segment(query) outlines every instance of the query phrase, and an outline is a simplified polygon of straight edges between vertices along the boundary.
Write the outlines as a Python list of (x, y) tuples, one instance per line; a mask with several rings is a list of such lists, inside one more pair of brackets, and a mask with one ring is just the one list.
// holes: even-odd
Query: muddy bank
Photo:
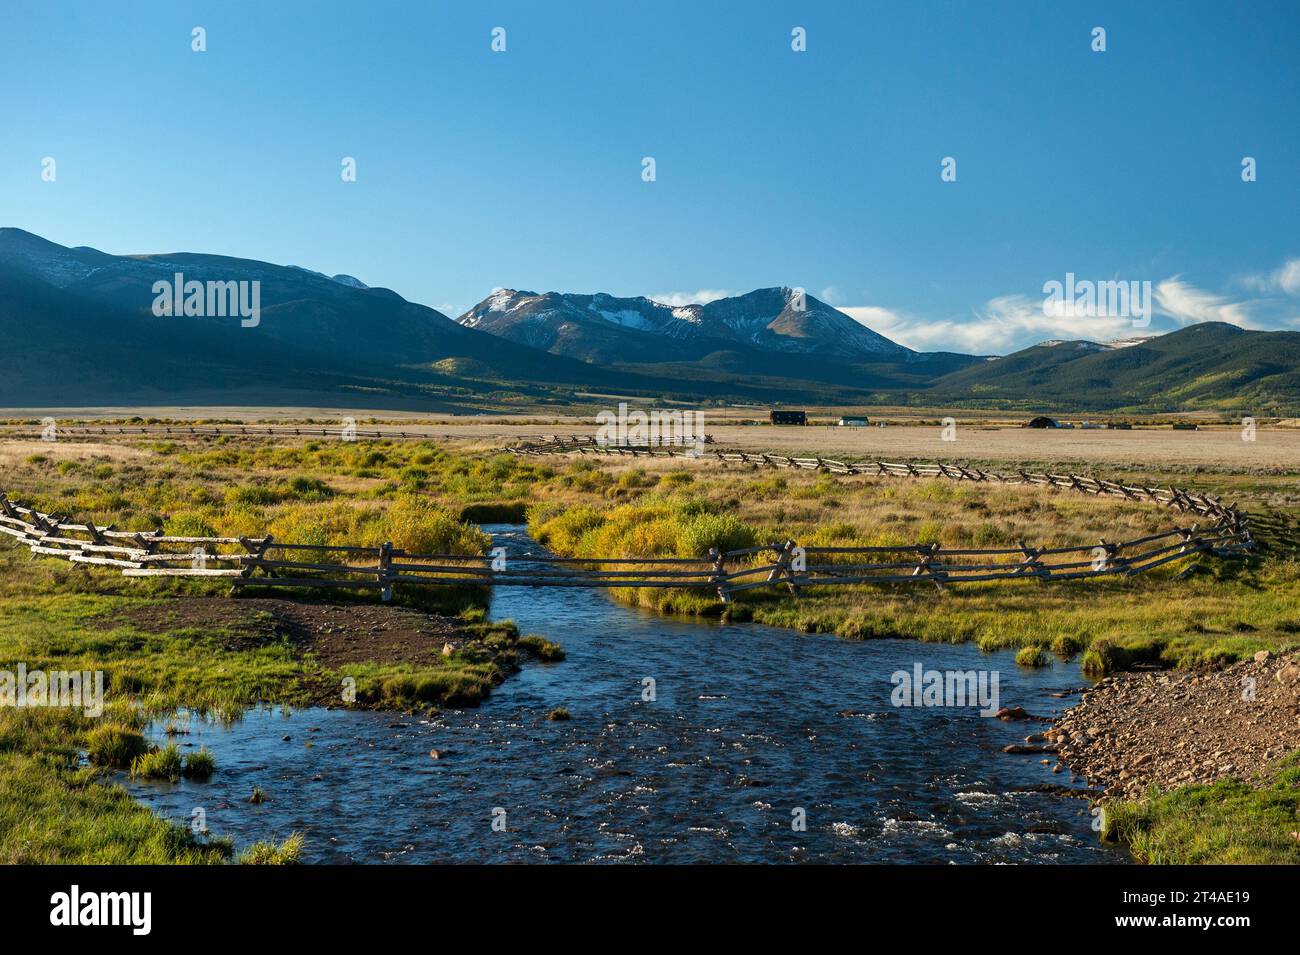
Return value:
[[(134, 607), (102, 618), (105, 628), (126, 625), (145, 632), (161, 633), (193, 628), (218, 641), (226, 651), (243, 651), (287, 640), (296, 656), (331, 672), (347, 665), (361, 663), (400, 664), (424, 668), (438, 667), (443, 657), (482, 640), (485, 628), (461, 620), (408, 608), (372, 603), (332, 603), (260, 597), (179, 597)], [(323, 705), (337, 702), (337, 681), (331, 677), (317, 682), (305, 676), (310, 701)], [(516, 669), (513, 659), (503, 661), (503, 675)]]
[(1249, 781), (1261, 776), (1271, 762), (1300, 746), (1300, 652), (1277, 657), (1263, 650), (1255, 658), (1212, 673), (1128, 673), (1111, 676), (1081, 694), (1080, 701), (1045, 734), (1058, 748), (1061, 762), (1113, 798), (1138, 798), (1154, 783), (1164, 790), (1231, 777)]

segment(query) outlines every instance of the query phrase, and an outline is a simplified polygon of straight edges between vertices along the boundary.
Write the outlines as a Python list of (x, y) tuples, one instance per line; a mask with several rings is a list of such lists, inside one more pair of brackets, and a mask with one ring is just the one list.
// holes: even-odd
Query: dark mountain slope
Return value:
[(1037, 346), (945, 375), (929, 393), (947, 400), (975, 399), (1017, 405), (1170, 411), (1182, 409), (1284, 411), (1300, 406), (1300, 333), (1247, 331), (1225, 323), (1201, 323), (1127, 347), (1105, 348), (1087, 342)]
[[(41, 340), (28, 342), (47, 361), (64, 361), (68, 355), (111, 354), (137, 368), (163, 367), (174, 361), (226, 365), (226, 387), (239, 387), (256, 369), (272, 369), (284, 378), (339, 381), (356, 378), (455, 386), (471, 392), (490, 390), (466, 378), (525, 389), (531, 383), (564, 387), (621, 387), (654, 391), (664, 384), (539, 351), (460, 326), (436, 310), (406, 301), (388, 289), (361, 288), (298, 268), (236, 258), (185, 253), (150, 256), (112, 256), (90, 249), (69, 249), (17, 229), (0, 229), (0, 264), (10, 288), (0, 300), (0, 320), (11, 330), (25, 324), (44, 329)], [(241, 327), (239, 317), (156, 317), (152, 311), (155, 281), (172, 282), (178, 272), (188, 281), (259, 281), (261, 317), (256, 327)], [(84, 368), (82, 390), (94, 391), (94, 377), (111, 373), (101, 365)], [(183, 383), (164, 378), (158, 387), (170, 390)]]

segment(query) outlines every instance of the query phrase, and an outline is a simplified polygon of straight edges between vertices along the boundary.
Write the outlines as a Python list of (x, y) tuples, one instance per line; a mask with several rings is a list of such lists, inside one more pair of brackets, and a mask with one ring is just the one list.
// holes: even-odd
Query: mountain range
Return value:
[[(1120, 343), (1048, 342), (1002, 357), (912, 351), (810, 295), (779, 286), (702, 304), (673, 307), (640, 297), (498, 289), (456, 319), (355, 278), (240, 258), (192, 253), (123, 256), (59, 245), (20, 229), (0, 227), (0, 321), (7, 345), (0, 360), (0, 407), (157, 404), (314, 405), (471, 412), (575, 403), (595, 394), (708, 402), (750, 401), (821, 405), (882, 403), (1064, 410), (1168, 411), (1202, 409), (1294, 414), (1300, 406), (1300, 332), (1249, 332), (1220, 322), (1194, 325), (1166, 335)], [(179, 273), (188, 282), (259, 282), (261, 315), (253, 328), (235, 318), (155, 316), (155, 282), (170, 282)]]
[(672, 307), (643, 297), (619, 298), (602, 293), (589, 295), (498, 290), (456, 320), (460, 324), (559, 355), (603, 363), (699, 359), (717, 351), (735, 349), (815, 357), (840, 362), (873, 361), (908, 362), (918, 354), (878, 334), (816, 298), (788, 288), (768, 288), (703, 304)]

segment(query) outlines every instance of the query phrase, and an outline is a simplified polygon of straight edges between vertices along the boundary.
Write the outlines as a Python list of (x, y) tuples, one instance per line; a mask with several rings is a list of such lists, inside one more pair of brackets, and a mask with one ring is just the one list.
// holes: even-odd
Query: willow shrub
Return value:
[(347, 543), (359, 546), (377, 546), (386, 541), (410, 553), (483, 554), (488, 550), (490, 540), (486, 534), (460, 521), (444, 510), (425, 500), (403, 496), (387, 508), (341, 504), (291, 506), (275, 514), (268, 528), (277, 540), (296, 543), (323, 544)]
[(382, 536), (399, 548), (411, 553), (485, 554), (490, 546), (490, 536), (480, 530), (462, 522), (438, 506), (420, 498), (402, 498), (386, 510), (381, 525), (385, 527)]
[(166, 536), (187, 537), (211, 537), (218, 536), (216, 529), (203, 515), (193, 512), (183, 511), (169, 517), (162, 526)]
[(579, 553), (582, 540), (587, 533), (601, 527), (605, 523), (606, 512), (591, 507), (579, 506), (569, 508), (553, 516), (539, 515), (540, 519), (533, 531), (538, 541), (561, 554), (587, 556)]
[(725, 551), (753, 546), (758, 539), (755, 529), (729, 514), (700, 513), (689, 501), (664, 502), (658, 501), (628, 504), (606, 510), (578, 507), (541, 521), (533, 530), (539, 540), (561, 554), (588, 557), (651, 557), (666, 556), (701, 557), (714, 547)]
[(757, 536), (755, 529), (729, 514), (700, 514), (687, 518), (682, 524), (677, 551), (678, 555), (685, 557), (704, 556), (712, 547), (722, 551), (736, 550), (756, 546)]

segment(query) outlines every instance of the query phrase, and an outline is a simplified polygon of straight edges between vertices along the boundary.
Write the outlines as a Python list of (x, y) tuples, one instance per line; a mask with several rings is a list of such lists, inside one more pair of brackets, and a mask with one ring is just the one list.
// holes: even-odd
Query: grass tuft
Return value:
[(183, 772), (183, 764), (181, 752), (175, 744), (169, 744), (165, 747), (152, 749), (136, 757), (131, 764), (131, 775), (137, 778), (179, 780)]
[(184, 760), (183, 774), (186, 778), (198, 781), (206, 781), (216, 772), (215, 756), (208, 749), (202, 748), (197, 751), (188, 755)]
[(537, 635), (527, 635), (518, 639), (519, 646), (528, 649), (545, 662), (558, 662), (564, 660), (566, 655), (561, 645)]
[(1016, 654), (1015, 661), (1018, 665), (1033, 668), (1039, 668), (1049, 666), (1051, 662), (1050, 654), (1041, 647), (1032, 645), (1023, 647)]
[(149, 747), (142, 734), (129, 727), (114, 723), (106, 723), (92, 728), (87, 735), (87, 751), (90, 762), (95, 765), (116, 769), (130, 769), (136, 761), (147, 753)]
[(279, 845), (269, 842), (258, 842), (246, 848), (238, 857), (238, 863), (242, 865), (295, 865), (300, 864), (305, 841), (303, 833), (293, 833)]

